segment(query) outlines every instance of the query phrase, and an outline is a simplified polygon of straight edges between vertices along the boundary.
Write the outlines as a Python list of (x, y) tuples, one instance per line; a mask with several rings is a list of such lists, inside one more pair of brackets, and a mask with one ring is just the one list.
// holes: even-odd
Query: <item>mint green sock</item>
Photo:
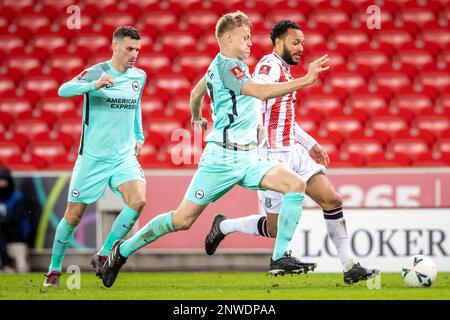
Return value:
[(125, 206), (114, 222), (111, 231), (105, 241), (103, 245), (98, 254), (104, 256), (109, 256), (111, 248), (116, 240), (124, 238), (134, 225), (136, 221), (139, 216), (139, 212), (134, 210), (127, 206)]
[(274, 260), (280, 259), (284, 254), (287, 251), (288, 245), (292, 238), (302, 213), (302, 206), (304, 198), (304, 193), (286, 193), (283, 198), (283, 201), (280, 210), (278, 218), (277, 236), (276, 237), (275, 246), (272, 258)]
[(66, 253), (69, 243), (73, 236), (76, 230), (77, 226), (72, 226), (68, 224), (64, 217), (57, 226), (54, 240), (51, 261), (49, 268), (49, 272), (54, 271), (61, 272), (62, 268), (62, 262)]
[(137, 250), (154, 241), (163, 235), (175, 231), (173, 226), (172, 217), (172, 212), (168, 212), (157, 216), (149, 222), (142, 228), (132, 237), (124, 242), (120, 247), (120, 254), (127, 258)]

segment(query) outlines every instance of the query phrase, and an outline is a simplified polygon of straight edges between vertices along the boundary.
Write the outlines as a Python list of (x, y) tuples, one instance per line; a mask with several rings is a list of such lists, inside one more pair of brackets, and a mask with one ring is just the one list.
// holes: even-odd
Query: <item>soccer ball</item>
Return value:
[(423, 255), (415, 255), (408, 258), (403, 266), (402, 277), (405, 283), (410, 287), (429, 287), (435, 282), (437, 274), (436, 266), (434, 262), (430, 258)]

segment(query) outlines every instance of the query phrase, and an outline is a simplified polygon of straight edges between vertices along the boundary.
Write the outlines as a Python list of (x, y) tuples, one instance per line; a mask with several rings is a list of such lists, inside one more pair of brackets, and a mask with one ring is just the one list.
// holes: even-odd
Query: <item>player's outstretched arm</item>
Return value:
[(259, 83), (252, 81), (246, 83), (241, 90), (241, 94), (252, 96), (264, 101), (270, 99), (282, 96), (307, 86), (315, 82), (321, 72), (329, 69), (329, 66), (325, 67), (323, 65), (329, 61), (328, 55), (325, 55), (316, 60), (309, 65), (308, 73), (303, 77), (286, 82), (278, 83)]
[(316, 144), (317, 144), (317, 141), (305, 131), (301, 128), (297, 122), (295, 122), (295, 136), (299, 143), (305, 147), (308, 151)]
[(205, 131), (206, 129), (207, 121), (202, 118), (201, 111), (201, 103), (203, 98), (206, 93), (206, 81), (204, 76), (197, 84), (191, 92), (190, 99), (190, 107), (192, 116), (191, 120), (191, 124), (194, 130)]
[(79, 76), (61, 85), (58, 91), (58, 95), (62, 97), (71, 97), (84, 94), (91, 91), (98, 90), (108, 85), (113, 85), (114, 83), (112, 76), (108, 75), (105, 75), (96, 81), (88, 82), (79, 77)]

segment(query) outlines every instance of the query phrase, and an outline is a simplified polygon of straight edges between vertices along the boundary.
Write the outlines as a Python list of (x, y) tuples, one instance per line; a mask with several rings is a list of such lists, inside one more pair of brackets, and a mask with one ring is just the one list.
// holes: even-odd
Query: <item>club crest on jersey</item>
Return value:
[(232, 67), (231, 71), (235, 77), (239, 80), (240, 80), (245, 77), (246, 77), (246, 75), (244, 71), (238, 66), (237, 66), (233, 68)]
[(202, 199), (204, 196), (204, 191), (199, 189), (197, 191), (196, 189), (195, 196), (197, 199)]
[(132, 83), (132, 87), (134, 91), (138, 92), (140, 88), (140, 85), (138, 81), (133, 81)]
[(271, 69), (271, 67), (267, 65), (263, 65), (263, 67), (262, 65), (259, 71), (259, 74), (268, 75)]
[(73, 189), (71, 193), (73, 198), (78, 198), (80, 195), (80, 193), (78, 189)]
[(267, 208), (271, 208), (272, 206), (271, 198), (265, 198), (265, 205)]

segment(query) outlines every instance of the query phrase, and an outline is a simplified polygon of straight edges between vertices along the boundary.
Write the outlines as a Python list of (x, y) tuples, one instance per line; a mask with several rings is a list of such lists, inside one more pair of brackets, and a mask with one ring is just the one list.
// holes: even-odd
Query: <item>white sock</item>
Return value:
[[(233, 232), (240, 232), (245, 234), (254, 235), (262, 235), (258, 227), (265, 219), (265, 216), (257, 215), (252, 215), (241, 218), (231, 219), (227, 219), (221, 222), (219, 227), (222, 232), (226, 235)], [(260, 222), (261, 219), (261, 223)]]
[(334, 245), (337, 251), (340, 260), (343, 267), (344, 271), (348, 271), (355, 263), (353, 255), (350, 248), (350, 243), (347, 232), (345, 221), (343, 217), (342, 208), (338, 208), (328, 212), (324, 211), (325, 221), (326, 226), (328, 234)]

